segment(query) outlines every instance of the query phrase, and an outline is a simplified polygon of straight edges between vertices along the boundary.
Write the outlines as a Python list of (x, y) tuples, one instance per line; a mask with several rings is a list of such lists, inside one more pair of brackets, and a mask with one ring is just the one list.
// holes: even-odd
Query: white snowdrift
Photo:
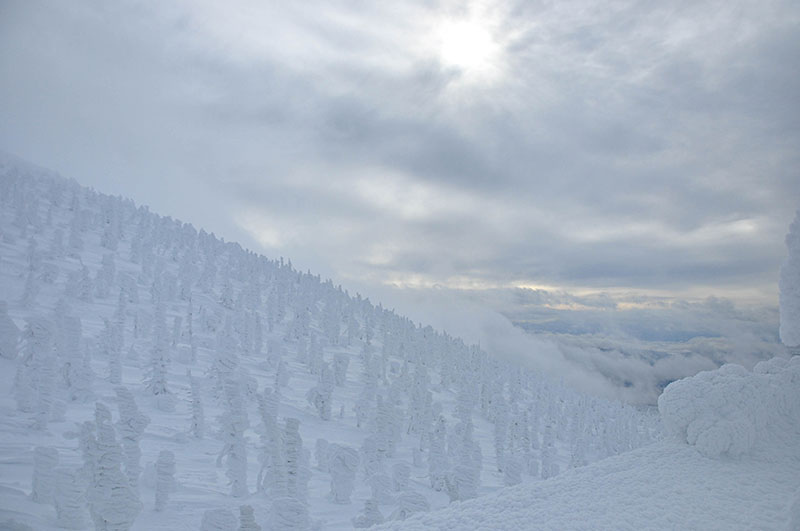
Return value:
[(795, 356), (789, 361), (779, 358), (759, 363), (751, 373), (739, 365), (727, 364), (717, 370), (701, 372), (694, 376), (671, 383), (659, 398), (658, 405), (665, 430), (684, 442), (694, 446), (703, 456), (715, 458), (724, 455), (737, 457), (750, 452), (758, 445), (773, 445), (781, 439), (781, 425), (787, 419), (798, 419), (800, 415), (800, 356)]
[(388, 523), (375, 529), (482, 529), (613, 530), (686, 529), (793, 529), (798, 510), (795, 492), (800, 488), (800, 356), (790, 360), (774, 359), (757, 365), (753, 372), (731, 365), (670, 384), (659, 404), (664, 423), (680, 440), (667, 440), (567, 472), (546, 481), (509, 488), (481, 498), (451, 505), (445, 510), (412, 516), (407, 520)]

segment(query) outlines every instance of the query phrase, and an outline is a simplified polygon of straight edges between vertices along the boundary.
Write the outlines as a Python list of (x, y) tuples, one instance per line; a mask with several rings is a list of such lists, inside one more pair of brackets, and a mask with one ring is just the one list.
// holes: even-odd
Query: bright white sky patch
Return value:
[(447, 64), (465, 70), (478, 70), (487, 68), (494, 54), (496, 46), (489, 32), (476, 21), (454, 21), (444, 24), (441, 33), (441, 59)]
[(502, 74), (502, 47), (499, 41), (495, 23), (490, 13), (484, 9), (474, 9), (467, 15), (446, 16), (436, 25), (435, 36), (435, 44), (438, 48), (438, 59), (446, 69), (455, 70), (460, 74), (460, 79), (469, 83), (479, 82), (486, 83), (498, 80)]

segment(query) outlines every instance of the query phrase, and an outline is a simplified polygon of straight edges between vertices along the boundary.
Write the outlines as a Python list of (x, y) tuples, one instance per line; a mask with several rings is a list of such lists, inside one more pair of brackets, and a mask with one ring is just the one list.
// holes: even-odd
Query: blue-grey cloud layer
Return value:
[[(796, 2), (691, 2), (662, 5), (637, 2), (510, 2), (491, 5), (419, 1), (392, 7), (355, 1), (307, 2), (282, 6), (260, 2), (180, 2), (164, 7), (148, 2), (36, 2), (11, 0), (0, 7), (0, 146), (108, 191), (122, 193), (232, 238), (242, 239), (342, 280), (460, 286), (550, 285), (570, 288), (658, 290), (774, 297), (783, 236), (800, 199), (800, 105), (800, 8)], [(430, 38), (439, 23), (469, 13), (484, 13), (502, 53), (496, 58), (502, 76), (475, 81), (464, 71), (443, 62)]]

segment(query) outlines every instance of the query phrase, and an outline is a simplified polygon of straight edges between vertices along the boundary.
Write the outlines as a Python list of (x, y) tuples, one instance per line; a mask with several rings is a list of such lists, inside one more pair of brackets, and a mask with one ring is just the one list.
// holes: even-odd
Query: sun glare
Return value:
[(491, 77), (496, 70), (498, 57), (498, 46), (488, 28), (476, 20), (447, 21), (442, 25), (440, 35), (440, 59), (445, 66), (457, 69), (465, 74)]

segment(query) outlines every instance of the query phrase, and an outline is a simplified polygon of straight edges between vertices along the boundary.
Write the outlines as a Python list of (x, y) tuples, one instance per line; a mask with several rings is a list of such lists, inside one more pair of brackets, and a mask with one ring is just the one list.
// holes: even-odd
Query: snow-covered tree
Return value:
[(331, 446), (327, 440), (322, 438), (318, 438), (315, 445), (315, 452), (314, 454), (318, 469), (324, 472), (329, 472), (329, 450)]
[(430, 506), (428, 500), (420, 493), (412, 491), (408, 491), (403, 493), (398, 497), (397, 502), (398, 508), (389, 516), (390, 520), (404, 520), (414, 513), (421, 512), (425, 512), (430, 510)]
[(87, 486), (83, 476), (72, 469), (62, 467), (55, 470), (56, 478), (55, 505), (57, 517), (56, 523), (58, 527), (69, 529), (85, 529), (87, 525), (86, 500), (86, 492)]
[(31, 499), (35, 502), (39, 503), (54, 504), (56, 487), (56, 479), (55, 470), (59, 461), (59, 455), (57, 449), (50, 447), (36, 447), (34, 451), (32, 487)]
[(310, 477), (307, 460), (303, 450), (302, 439), (299, 432), (300, 421), (295, 418), (286, 418), (283, 439), (283, 453), (286, 464), (287, 484), (287, 494), (305, 504), (307, 497), (307, 484)]
[(283, 434), (277, 421), (278, 403), (278, 396), (267, 387), (262, 394), (258, 395), (259, 411), (261, 415), (263, 427), (262, 442), (262, 451), (259, 458), (262, 464), (258, 477), (257, 483), (258, 489), (264, 492), (271, 498), (285, 496), (287, 479), (287, 467), (283, 452)]
[(76, 288), (77, 290), (77, 297), (82, 301), (88, 303), (93, 302), (93, 286), (88, 267), (84, 265), (80, 271)]
[(347, 371), (350, 357), (345, 353), (336, 353), (334, 357), (334, 367), (335, 385), (340, 386), (345, 385), (346, 381)]
[(253, 507), (249, 505), (242, 505), (239, 507), (240, 511), (240, 519), (238, 531), (260, 531), (262, 530), (261, 526), (256, 523)]
[(8, 315), (8, 307), (6, 301), (0, 301), (0, 357), (7, 359), (16, 359), (18, 352), (19, 330), (15, 323)]
[(391, 504), (395, 502), (392, 480), (388, 475), (381, 473), (369, 476), (367, 481), (371, 489), (371, 496), (382, 504)]
[(225, 413), (220, 417), (221, 425), (221, 430), (224, 446), (218, 457), (218, 465), (225, 459), (227, 469), (226, 474), (230, 482), (232, 497), (243, 497), (248, 494), (247, 481), (247, 462), (246, 447), (244, 439), (244, 431), (248, 425), (240, 389), (239, 382), (233, 379), (225, 381)]
[(505, 456), (505, 464), (503, 472), (503, 480), (505, 486), (511, 486), (519, 484), (522, 480), (521, 475), (521, 467), (522, 469), (521, 461), (516, 454), (511, 453)]
[(104, 328), (99, 341), (100, 354), (108, 362), (108, 379), (112, 384), (119, 385), (122, 381), (122, 364), (121, 353), (122, 343), (121, 339), (122, 331), (116, 323), (112, 323), (109, 319), (104, 319)]
[(204, 512), (201, 522), (200, 531), (236, 531), (239, 524), (235, 515), (229, 509), (209, 509)]
[(408, 487), (410, 478), (411, 470), (410, 466), (405, 462), (394, 463), (392, 467), (392, 473), (393, 489), (398, 492), (406, 490)]
[(354, 528), (368, 528), (380, 524), (384, 522), (384, 518), (380, 511), (378, 502), (374, 499), (370, 498), (365, 501), (364, 511), (351, 520)]
[(443, 416), (440, 415), (436, 423), (436, 426), (431, 436), (428, 459), (429, 477), (432, 488), (437, 491), (441, 491), (445, 489), (449, 466), (445, 449), (446, 433), (446, 422)]
[(166, 506), (170, 492), (174, 489), (175, 460), (174, 455), (171, 451), (162, 450), (159, 454), (156, 464), (156, 479), (155, 502), (155, 511), (163, 511)]
[(84, 347), (82, 337), (82, 328), (80, 318), (66, 314), (62, 319), (61, 338), (60, 348), (62, 357), (65, 361), (61, 371), (65, 385), (68, 391), (69, 399), (73, 401), (85, 402), (93, 398), (92, 383), (94, 376), (90, 363), (91, 359), (89, 349)]
[(797, 531), (800, 527), (800, 487), (795, 492), (790, 502), (788, 513), (788, 524), (785, 531)]
[(191, 370), (187, 370), (187, 376), (190, 382), (191, 404), (192, 417), (191, 418), (191, 432), (194, 438), (203, 438), (205, 429), (205, 422), (204, 411), (201, 398), (200, 382), (192, 375)]
[(108, 531), (124, 531), (130, 528), (141, 510), (142, 506), (138, 496), (121, 469), (122, 457), (120, 446), (117, 442), (111, 420), (111, 413), (105, 405), (99, 402), (96, 405), (95, 425), (96, 439), (90, 450), (93, 452), (91, 469), (92, 475), (88, 495), (89, 509), (97, 530)]
[(355, 486), (355, 478), (359, 463), (359, 457), (358, 453), (355, 449), (337, 444), (330, 444), (328, 452), (328, 459), (329, 469), (331, 476), (331, 485), (330, 498), (334, 503), (345, 504), (349, 504), (351, 496)]
[(293, 497), (283, 497), (274, 499), (271, 507), (272, 519), (272, 528), (276, 531), (296, 531), (309, 529), (310, 525), (310, 520), (307, 507), (305, 503)]
[(131, 393), (127, 388), (120, 386), (115, 389), (118, 401), (119, 417), (117, 427), (124, 456), (124, 469), (131, 485), (134, 489), (138, 489), (138, 483), (142, 468), (140, 463), (141, 455), (139, 441), (150, 421), (149, 417), (140, 412)]
[(556, 461), (557, 457), (557, 450), (555, 444), (556, 437), (553, 422), (549, 421), (546, 426), (543, 437), (541, 452), (541, 478), (546, 479), (558, 475), (559, 471), (559, 467)]
[(320, 381), (318, 385), (308, 391), (306, 397), (309, 403), (314, 406), (321, 419), (326, 420), (330, 420), (331, 416), (332, 396), (334, 388), (334, 377), (329, 365), (327, 363), (323, 365), (320, 375)]
[(35, 317), (29, 319), (23, 334), (22, 349), (22, 356), (17, 366), (17, 372), (15, 380), (16, 394), (18, 408), (22, 411), (35, 413), (35, 427), (40, 430), (45, 428), (51, 412), (55, 382), (55, 358), (53, 340), (53, 323), (43, 318)]
[(156, 307), (153, 338), (152, 343), (150, 365), (147, 375), (146, 384), (147, 388), (155, 398), (157, 407), (162, 411), (171, 412), (174, 407), (174, 398), (168, 387), (167, 380), (168, 370), (170, 363), (170, 355), (163, 304), (159, 303)]
[(796, 350), (800, 353), (800, 210), (798, 210), (786, 236), (786, 243), (788, 255), (781, 267), (779, 283), (780, 297), (780, 339), (787, 347)]

